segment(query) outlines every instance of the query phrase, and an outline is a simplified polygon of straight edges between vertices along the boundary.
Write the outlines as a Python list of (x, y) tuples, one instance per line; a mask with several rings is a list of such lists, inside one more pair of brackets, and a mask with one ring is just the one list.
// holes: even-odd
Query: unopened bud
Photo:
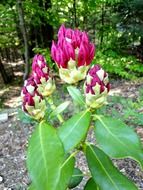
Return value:
[(89, 68), (89, 66), (93, 59), (94, 58), (95, 50), (94, 44), (90, 43), (86, 32), (82, 32), (78, 30), (67, 29), (62, 25), (58, 33), (58, 41), (56, 45), (54, 41), (52, 44), (51, 52), (53, 60), (54, 60), (59, 68), (59, 72), (61, 79), (67, 83), (72, 84), (84, 79)]
[(98, 65), (92, 66), (88, 73), (86, 79), (84, 86), (85, 95), (86, 99), (86, 103), (89, 107), (94, 108), (98, 108), (102, 106), (102, 105), (106, 103), (107, 96), (110, 89), (110, 83), (109, 85), (108, 74)]
[(54, 81), (50, 75), (49, 72), (49, 68), (46, 63), (45, 58), (41, 55), (36, 55), (33, 60), (32, 69), (33, 69), (32, 74), (37, 85), (37, 91), (44, 97), (48, 96), (52, 94), (56, 87)]
[(24, 111), (37, 120), (40, 120), (44, 118), (46, 109), (46, 105), (45, 101), (42, 97), (42, 96), (37, 93), (37, 90), (36, 92), (35, 90), (34, 95), (32, 95), (29, 93), (25, 94), (23, 97), (23, 104), (22, 106)]

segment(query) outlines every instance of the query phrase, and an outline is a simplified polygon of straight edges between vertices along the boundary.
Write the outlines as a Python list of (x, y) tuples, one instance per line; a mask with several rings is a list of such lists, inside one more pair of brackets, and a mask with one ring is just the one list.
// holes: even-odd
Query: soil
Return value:
[[(0, 190), (26, 190), (30, 181), (27, 173), (26, 164), (26, 156), (27, 142), (32, 130), (33, 130), (33, 126), (29, 124), (25, 124), (21, 122), (17, 116), (17, 111), (20, 106), (20, 90), (19, 83), (17, 86), (15, 85), (9, 87), (4, 91), (0, 89), (0, 97), (3, 98), (3, 108), (1, 111), (9, 114), (7, 122), (0, 123)], [(138, 164), (130, 159), (123, 159), (121, 160), (113, 160), (114, 163), (119, 169), (122, 173), (128, 176), (128, 178), (132, 179), (138, 187), (138, 189), (143, 190), (143, 173), (140, 168)], [(125, 97), (137, 98), (139, 93), (139, 88), (143, 88), (143, 83), (138, 81), (136, 82), (129, 82), (118, 80), (113, 82), (111, 94), (119, 94)], [(87, 172), (87, 168), (84, 156), (80, 152), (78, 156), (79, 159), (77, 165), (81, 168), (83, 172)], [(137, 126), (136, 131), (143, 140), (143, 126)], [(84, 185), (88, 179), (86, 177), (83, 181), (75, 190), (82, 190)], [(92, 142), (94, 142), (93, 132), (89, 131), (88, 139)]]

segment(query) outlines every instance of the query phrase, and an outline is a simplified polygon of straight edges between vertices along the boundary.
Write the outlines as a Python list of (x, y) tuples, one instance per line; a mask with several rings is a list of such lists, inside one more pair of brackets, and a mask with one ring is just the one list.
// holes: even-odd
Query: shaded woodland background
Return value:
[(24, 67), (20, 68), (24, 71), (24, 79), (26, 79), (30, 71), (32, 59), (35, 53), (40, 53), (45, 56), (49, 65), (56, 71), (55, 67), (51, 59), (50, 52), (51, 43), (53, 39), (56, 39), (57, 32), (61, 24), (64, 23), (68, 27), (76, 28), (87, 31), (91, 39), (96, 45), (96, 55), (93, 63), (97, 64), (98, 63), (102, 65), (114, 78), (119, 78), (134, 79), (143, 76), (143, 0), (65, 0), (1, 0), (0, 7), (0, 72), (4, 82), (7, 83), (11, 82), (14, 77), (12, 63), (18, 62), (20, 60), (24, 60)]

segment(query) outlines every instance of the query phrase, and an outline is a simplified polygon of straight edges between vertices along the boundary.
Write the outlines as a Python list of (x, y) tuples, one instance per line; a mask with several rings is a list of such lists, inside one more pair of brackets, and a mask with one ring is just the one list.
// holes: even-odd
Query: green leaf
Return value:
[(20, 120), (21, 121), (23, 122), (21, 123), (30, 124), (35, 124), (36, 122), (37, 121), (33, 119), (35, 118), (33, 118), (29, 115), (20, 109), (18, 111), (18, 117)]
[(67, 101), (61, 104), (51, 113), (49, 117), (53, 117), (61, 113), (69, 106), (70, 102), (71, 101)]
[(56, 129), (44, 122), (41, 122), (37, 127), (32, 136), (30, 139), (29, 144), (28, 150), (27, 163), (28, 168), (31, 179), (35, 188), (39, 190), (39, 189), (58, 190), (57, 184), (59, 183), (61, 168), (64, 158), (64, 151), (63, 146), (56, 132), (57, 132)]
[(77, 114), (68, 120), (58, 129), (58, 133), (61, 140), (64, 146), (65, 151), (68, 152), (78, 145), (86, 136), (90, 123), (91, 114), (90, 112), (86, 110), (86, 111)]
[(75, 158), (73, 156), (69, 156), (65, 161), (61, 167), (61, 174), (59, 183), (58, 188), (58, 190), (66, 190), (68, 186), (70, 179), (73, 173), (75, 161)]
[(29, 188), (28, 186), (28, 190), (36, 190), (36, 189), (33, 184), (30, 184)]
[(91, 172), (93, 178), (97, 185), (103, 190), (137, 190), (137, 187), (125, 176), (119, 172), (115, 166), (114, 166), (109, 158), (103, 151), (96, 147), (91, 145), (88, 145), (86, 148), (86, 156), (89, 168)]
[(82, 106), (86, 105), (85, 104), (84, 98), (80, 91), (80, 90), (73, 86), (69, 86), (68, 88), (67, 86), (67, 89), (70, 95), (74, 101), (78, 104)]
[(93, 179), (94, 178), (90, 178), (87, 182), (84, 188), (84, 190), (100, 190), (100, 188), (98, 187)]
[(83, 174), (81, 170), (78, 168), (74, 168), (73, 174), (68, 185), (68, 188), (71, 189), (79, 185), (83, 178)]
[(129, 157), (139, 162), (142, 167), (143, 167), (143, 153), (142, 149), (141, 144), (137, 135), (134, 131), (119, 120), (107, 117), (101, 117), (97, 116), (98, 120), (95, 123), (95, 134), (97, 142), (103, 151), (110, 156), (116, 158), (122, 158)]

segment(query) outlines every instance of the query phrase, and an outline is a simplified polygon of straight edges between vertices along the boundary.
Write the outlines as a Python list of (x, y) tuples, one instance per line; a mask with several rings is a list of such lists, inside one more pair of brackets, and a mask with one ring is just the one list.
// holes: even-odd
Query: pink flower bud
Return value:
[(89, 65), (93, 59), (94, 58), (95, 50), (94, 44), (90, 43), (88, 46), (89, 54), (87, 55), (86, 64), (87, 65)]
[(106, 98), (108, 93), (110, 89), (110, 85), (108, 79), (108, 74), (98, 65), (94, 65), (89, 71), (87, 75), (86, 82), (85, 80), (84, 88), (86, 99), (86, 104), (91, 107), (94, 108), (98, 108), (102, 106), (106, 101)]
[(25, 93), (23, 104), (23, 110), (26, 112), (28, 112), (25, 106), (27, 105), (32, 106), (34, 107), (34, 103), (33, 96), (28, 93), (26, 95)]
[(64, 54), (63, 50), (60, 48), (59, 47), (56, 53), (56, 62), (59, 68), (62, 67), (63, 68), (67, 68), (67, 61), (68, 57), (67, 59), (66, 54)]
[(56, 58), (56, 54), (57, 48), (54, 41), (52, 41), (51, 55), (53, 60), (55, 60), (57, 63)]
[[(75, 52), (74, 48), (71, 43), (69, 43), (65, 40), (64, 39), (63, 49), (64, 51), (62, 52), (66, 54), (65, 55), (69, 62), (70, 58), (72, 58), (74, 61), (75, 59)], [(64, 56), (64, 55), (63, 54), (63, 56)]]
[(41, 68), (47, 67), (47, 66), (45, 58), (41, 55), (38, 54), (34, 56), (32, 66), (32, 70), (35, 70), (37, 66), (38, 67)]
[(38, 86), (39, 83), (40, 85), (42, 81), (41, 81), (43, 78), (47, 81), (49, 77), (49, 73), (47, 72), (48, 73), (43, 72), (43, 70), (38, 67), (37, 67), (35, 71), (33, 72), (33, 76), (35, 81)]
[(88, 44), (89, 42), (88, 37), (86, 32), (83, 32), (82, 37), (82, 42)]
[(38, 88), (34, 80), (33, 76), (30, 76), (28, 80), (25, 81), (24, 87), (23, 87), (21, 92), (22, 100), (22, 107), (24, 111), (36, 119), (39, 120), (44, 118), (46, 107), (45, 101), (43, 99), (42, 95), (39, 94), (37, 90)]
[(82, 32), (78, 30), (73, 30), (69, 28), (66, 29), (64, 25), (62, 25), (59, 30), (58, 35), (58, 41), (56, 45), (53, 41), (52, 45), (51, 52), (53, 60), (54, 60), (59, 68), (59, 72), (61, 79), (68, 83), (75, 83), (85, 78), (86, 74), (87, 71), (89, 67), (87, 66), (92, 62), (94, 55), (95, 51), (94, 44), (90, 43), (89, 40), (88, 36), (86, 32)]
[(81, 42), (82, 36), (82, 32), (77, 29), (76, 29), (74, 33), (75, 33), (76, 40), (77, 46), (78, 47), (79, 47)]
[(72, 39), (72, 36), (74, 32), (72, 29), (68, 28), (69, 29), (65, 29), (65, 37), (69, 39)]
[[(54, 81), (50, 76), (49, 72), (49, 68), (46, 63), (45, 58), (41, 55), (36, 55), (33, 60), (32, 69), (33, 69), (32, 74), (33, 77), (35, 82), (37, 85), (37, 91), (44, 97), (51, 95), (55, 89), (55, 85)], [(56, 53), (55, 56), (57, 56), (57, 55)], [(58, 59), (57, 57), (55, 58)]]
[(21, 94), (22, 98), (25, 94), (30, 93), (28, 94), (33, 95), (35, 91), (37, 88), (36, 84), (34, 80), (33, 76), (31, 76), (25, 81), (24, 86), (22, 89)]
[(37, 120), (40, 120), (44, 118), (45, 113), (46, 109), (46, 105), (45, 101), (42, 97), (36, 90), (32, 96), (30, 93), (27, 92), (24, 96), (23, 99), (23, 104), (22, 106), (23, 110)]
[(66, 29), (64, 25), (61, 25), (61, 26), (58, 32), (58, 38), (62, 37), (60, 36), (65, 36), (65, 33)]
[(83, 42), (80, 46), (80, 47), (78, 55), (78, 66), (81, 66), (86, 65), (86, 55), (87, 57), (85, 46), (84, 47)]

